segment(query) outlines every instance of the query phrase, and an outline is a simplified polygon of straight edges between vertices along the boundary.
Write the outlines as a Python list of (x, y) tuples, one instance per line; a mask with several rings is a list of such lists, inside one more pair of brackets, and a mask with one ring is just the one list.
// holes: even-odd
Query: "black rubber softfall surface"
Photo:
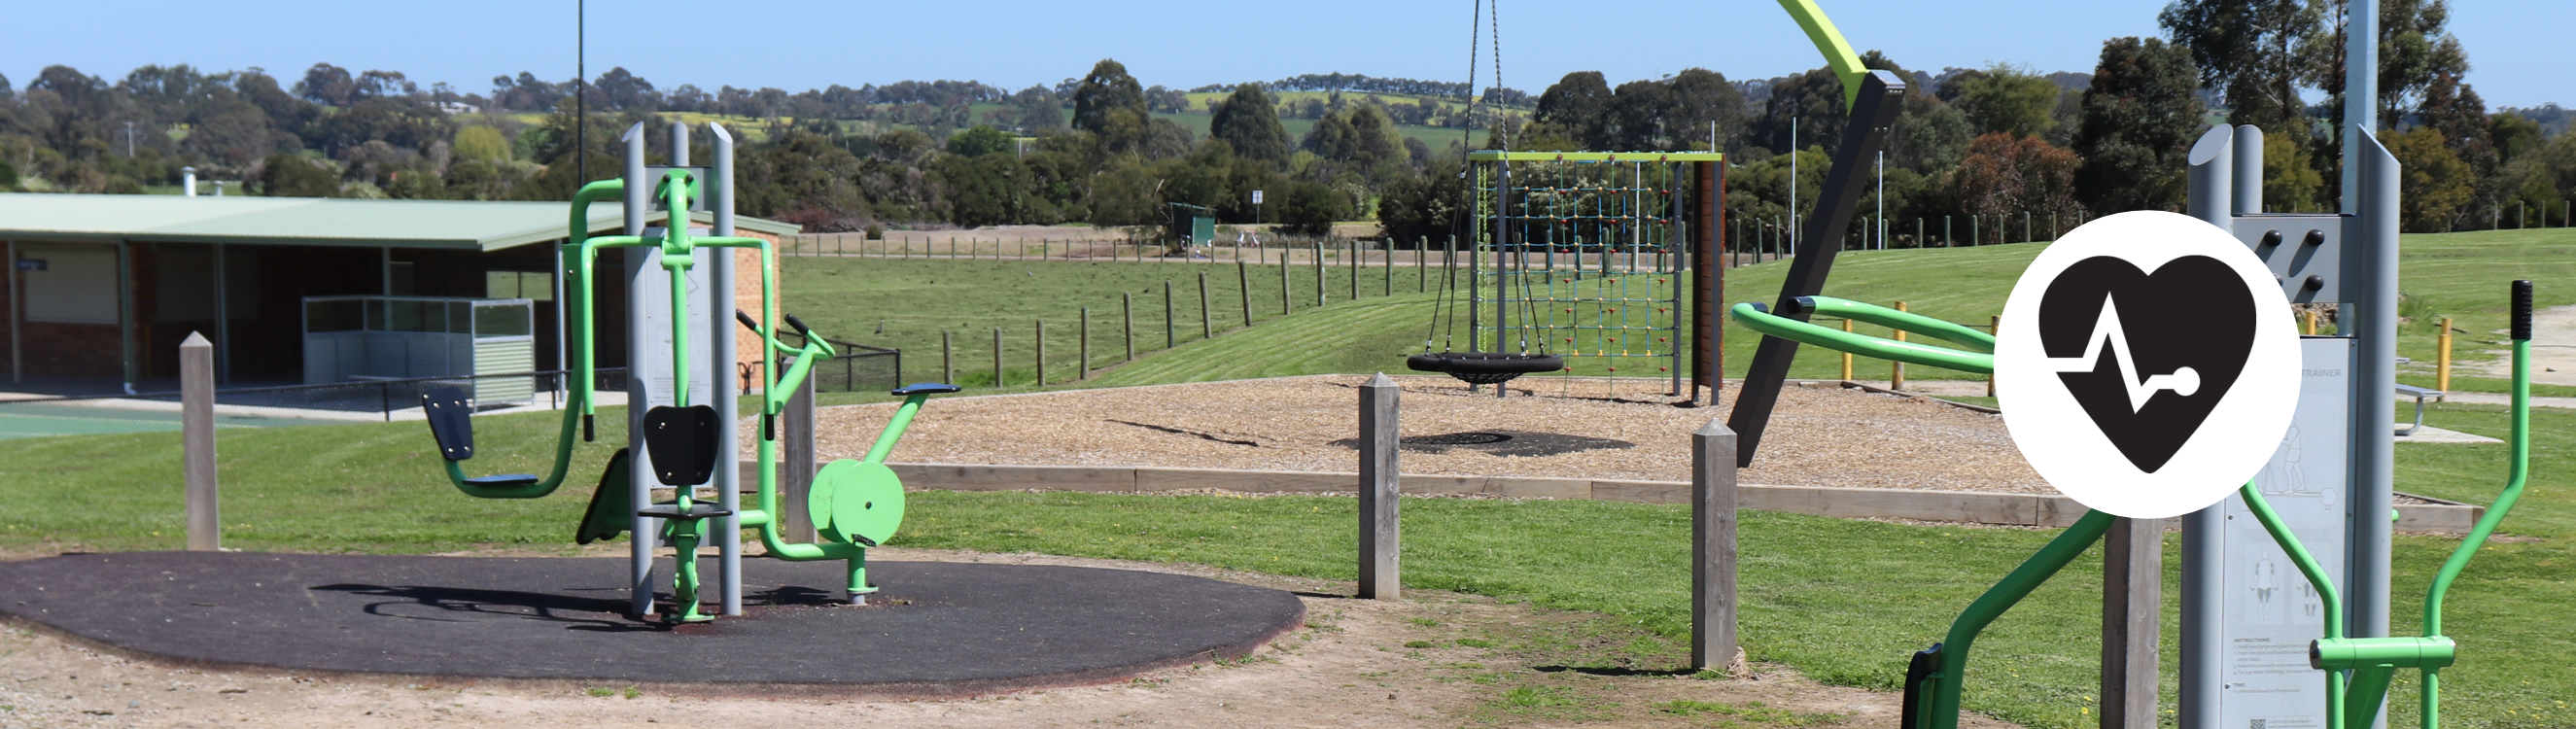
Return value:
[[(1189, 576), (1081, 567), (930, 562), (871, 562), (868, 575), (881, 589), (866, 607), (841, 606), (842, 563), (744, 559), (746, 615), (681, 627), (628, 618), (623, 558), (484, 558), (180, 552), (67, 555), (0, 565), (1, 611), (116, 648), (186, 661), (310, 670), (495, 678), (592, 680), (671, 684), (795, 684), (843, 686), (881, 694), (943, 696), (1108, 681), (1162, 667), (1242, 654), (1302, 622), (1303, 604), (1291, 593)], [(669, 561), (656, 570), (667, 608)], [(712, 583), (714, 559), (700, 565)]]

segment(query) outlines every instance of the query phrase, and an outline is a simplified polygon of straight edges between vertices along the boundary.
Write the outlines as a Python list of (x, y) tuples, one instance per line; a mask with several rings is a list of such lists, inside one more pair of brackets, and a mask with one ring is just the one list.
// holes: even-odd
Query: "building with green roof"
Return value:
[[(305, 300), (315, 297), (426, 297), (442, 299), (528, 299), (534, 302), (534, 369), (556, 369), (561, 328), (556, 302), (555, 249), (565, 237), (565, 203), (184, 196), (25, 194), (0, 194), (0, 237), (13, 263), (6, 285), (11, 381), (32, 377), (116, 379), (126, 383), (176, 376), (177, 346), (192, 332), (203, 332), (216, 346), (219, 376), (228, 382), (286, 384), (307, 381)], [(600, 297), (602, 366), (622, 366), (624, 293), (616, 276), (603, 276)], [(795, 225), (737, 216), (741, 233), (770, 238), (800, 232)], [(590, 233), (614, 233), (623, 227), (619, 207), (602, 204), (589, 211)], [(758, 311), (755, 281), (744, 307)], [(692, 221), (705, 226), (708, 214), (695, 213)], [(737, 267), (756, 278), (757, 265)]]

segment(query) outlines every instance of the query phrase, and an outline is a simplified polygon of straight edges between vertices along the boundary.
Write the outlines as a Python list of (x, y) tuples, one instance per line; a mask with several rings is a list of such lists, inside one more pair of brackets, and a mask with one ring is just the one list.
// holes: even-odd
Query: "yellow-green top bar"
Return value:
[(1475, 161), (1552, 161), (1575, 162), (1672, 162), (1723, 161), (1725, 154), (1718, 152), (1690, 151), (1660, 152), (1584, 152), (1483, 150), (1471, 152), (1469, 158)]
[(1810, 37), (1844, 87), (1847, 109), (1855, 104), (1862, 77), (1868, 73), (1849, 44), (1814, 0), (1778, 0), (1782, 6)]

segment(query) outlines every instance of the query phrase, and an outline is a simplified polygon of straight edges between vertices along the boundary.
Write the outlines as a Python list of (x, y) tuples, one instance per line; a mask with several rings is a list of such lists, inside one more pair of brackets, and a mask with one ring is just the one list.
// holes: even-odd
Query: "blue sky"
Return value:
[[(1117, 58), (1146, 83), (1182, 87), (1330, 72), (1464, 81), (1470, 3), (1345, 0), (1239, 3), (1127, 0), (1116, 2), (847, 2), (685, 3), (662, 0), (590, 0), (590, 73), (621, 65), (666, 89), (684, 83), (801, 89), (916, 79), (974, 79), (1014, 89), (1080, 75), (1101, 57)], [(79, 3), (27, 3), (9, 12), (13, 35), (0, 69), (20, 89), (45, 64), (63, 63), (112, 80), (138, 65), (187, 63), (212, 70), (260, 66), (290, 81), (314, 62), (405, 71), (417, 82), (446, 81), (465, 91), (488, 91), (491, 76), (530, 70), (545, 78), (570, 78), (574, 63), (573, 0), (449, 0), (435, 4), (272, 0), (244, 3), (95, 0)], [(1701, 65), (1740, 79), (1776, 76), (1820, 65), (1820, 58), (1774, 1), (1637, 0), (1615, 3), (1508, 0), (1501, 13), (1505, 83), (1534, 93), (1570, 70), (1600, 70), (1616, 83)], [(2154, 0), (1984, 0), (1954, 1), (1821, 0), (1857, 49), (1882, 49), (1910, 69), (2019, 63), (2044, 71), (2091, 70), (2103, 38), (2156, 34)], [(2492, 106), (2576, 103), (2563, 61), (2564, 6), (2538, 0), (2454, 1), (2451, 27), (2472, 54), (2471, 82)], [(697, 8), (746, 7), (719, 20)], [(1492, 82), (1489, 56), (1477, 72), (1479, 86)], [(674, 27), (700, 33), (672, 44)]]

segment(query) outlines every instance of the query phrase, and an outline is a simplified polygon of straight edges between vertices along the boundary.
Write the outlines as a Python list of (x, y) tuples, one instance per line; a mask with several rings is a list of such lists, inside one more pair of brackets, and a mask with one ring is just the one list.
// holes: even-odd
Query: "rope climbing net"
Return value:
[(1722, 155), (1705, 152), (1644, 152), (1640, 153), (1481, 151), (1469, 155), (1476, 171), (1475, 218), (1471, 328), (1485, 351), (1557, 354), (1566, 358), (1568, 366), (1604, 374), (1667, 374), (1679, 385), (1688, 338), (1680, 312), (1690, 283), (1686, 213), (1691, 178), (1685, 163), (1722, 160)]

